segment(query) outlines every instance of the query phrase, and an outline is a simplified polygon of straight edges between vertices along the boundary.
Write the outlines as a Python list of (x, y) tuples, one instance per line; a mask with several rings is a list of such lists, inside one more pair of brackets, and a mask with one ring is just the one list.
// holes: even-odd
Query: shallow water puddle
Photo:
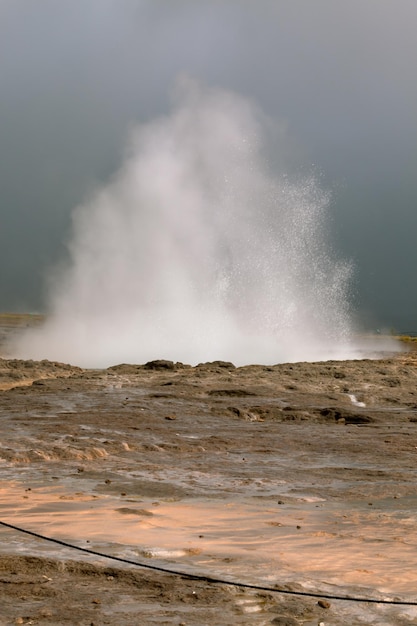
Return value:
[[(273, 584), (292, 579), (305, 582), (313, 580), (316, 586), (325, 583), (342, 586), (359, 585), (392, 594), (400, 593), (412, 598), (415, 591), (417, 556), (416, 517), (387, 507), (383, 510), (370, 510), (363, 505), (351, 510), (337, 503), (298, 502), (294, 504), (232, 502), (199, 500), (187, 501), (156, 501), (90, 494), (83, 492), (64, 492), (58, 487), (25, 489), (20, 483), (6, 482), (0, 489), (0, 520), (51, 537), (113, 555), (139, 561), (163, 560), (189, 571), (216, 576), (223, 574), (241, 581)], [(4, 538), (0, 550), (7, 553), (10, 538), (24, 550), (33, 551), (33, 546), (56, 554), (61, 548), (35, 538), (28, 549), (27, 536), (3, 528)], [(81, 556), (74, 551), (70, 555), (74, 560)]]

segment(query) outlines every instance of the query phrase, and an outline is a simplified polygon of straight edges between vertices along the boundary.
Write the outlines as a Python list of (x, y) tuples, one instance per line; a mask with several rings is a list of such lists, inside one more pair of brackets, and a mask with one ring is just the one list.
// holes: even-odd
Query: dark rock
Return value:
[(208, 394), (211, 396), (231, 396), (236, 397), (255, 396), (256, 394), (246, 389), (232, 388), (228, 389), (214, 389), (209, 391)]
[(374, 423), (375, 419), (366, 414), (360, 413), (356, 413), (343, 409), (336, 409), (332, 407), (327, 407), (319, 410), (319, 414), (327, 420), (332, 421), (338, 421), (343, 419), (346, 424), (361, 424)]
[(344, 415), (345, 423), (348, 424), (366, 424), (373, 423), (377, 420), (369, 416), (361, 414), (352, 414), (350, 415)]
[(289, 616), (276, 616), (278, 617), (274, 617), (271, 621), (271, 624), (273, 624), (277, 626), (299, 626), (300, 623), (294, 618)]
[(211, 366), (212, 365), (216, 367), (222, 368), (230, 370), (232, 369), (236, 369), (234, 364), (231, 362), (224, 361), (220, 360), (216, 360), (216, 361), (211, 362)]
[(119, 364), (112, 366), (108, 367), (106, 371), (110, 372), (111, 373), (116, 373), (128, 375), (129, 374), (136, 374), (142, 370), (143, 366), (142, 365), (128, 364)]
[(155, 360), (147, 362), (144, 366), (145, 369), (156, 370), (173, 370), (175, 369), (175, 365), (173, 361), (172, 361), (160, 359), (159, 360)]
[(324, 599), (319, 599), (317, 603), (321, 608), (328, 609), (330, 608), (331, 604), (328, 600)]
[(144, 509), (137, 509), (126, 507), (122, 507), (115, 509), (118, 513), (129, 515), (146, 516), (153, 516), (153, 513)]
[(218, 360), (211, 362), (201, 363), (197, 365), (197, 368), (211, 370), (223, 369), (228, 370), (235, 370), (236, 368), (234, 364), (230, 362)]

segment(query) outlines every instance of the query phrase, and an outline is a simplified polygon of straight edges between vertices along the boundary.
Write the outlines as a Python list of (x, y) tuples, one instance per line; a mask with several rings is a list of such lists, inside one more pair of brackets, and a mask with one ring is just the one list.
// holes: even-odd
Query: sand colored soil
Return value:
[[(65, 364), (0, 359), (0, 520), (82, 547), (148, 565), (271, 588), (308, 592), (417, 602), (416, 584), (417, 556), (417, 353), (411, 352), (376, 360), (237, 367), (220, 361), (194, 367), (162, 361), (141, 365), (120, 365), (104, 370), (85, 370)], [(330, 600), (328, 605), (315, 597), (295, 596), (212, 583), (117, 562), (62, 547), (0, 526), (0, 624), (109, 624), (258, 625), (305, 626), (355, 624), (396, 625), (417, 624), (417, 607), (361, 603)]]

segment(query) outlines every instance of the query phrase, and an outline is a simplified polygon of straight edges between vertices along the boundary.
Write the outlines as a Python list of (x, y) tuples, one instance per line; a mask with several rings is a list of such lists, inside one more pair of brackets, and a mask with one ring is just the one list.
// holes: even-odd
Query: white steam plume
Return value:
[(347, 292), (351, 268), (346, 264), (337, 262), (327, 246), (325, 225), (328, 199), (312, 177), (294, 183), (283, 175), (271, 176), (262, 157), (262, 128), (253, 105), (241, 97), (226, 91), (204, 89), (190, 81), (183, 81), (172, 114), (135, 129), (124, 165), (108, 184), (96, 192), (85, 204), (74, 211), (69, 266), (54, 285), (50, 298), (50, 313), (43, 327), (25, 332), (15, 348), (20, 356), (66, 361), (85, 366), (102, 367), (121, 362), (142, 363), (159, 357), (189, 363), (221, 359), (243, 364), (353, 357), (349, 346), (351, 331)]

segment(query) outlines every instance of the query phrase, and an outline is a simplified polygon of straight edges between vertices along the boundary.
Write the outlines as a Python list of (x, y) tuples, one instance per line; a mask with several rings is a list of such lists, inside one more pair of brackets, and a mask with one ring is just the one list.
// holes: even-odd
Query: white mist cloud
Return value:
[(348, 297), (350, 266), (335, 259), (326, 242), (327, 196), (312, 177), (294, 182), (282, 173), (272, 176), (264, 160), (262, 116), (253, 104), (232, 92), (202, 87), (185, 78), (179, 83), (172, 113), (133, 130), (125, 162), (112, 180), (74, 211), (69, 265), (54, 282), (50, 297), (50, 312), (44, 327), (26, 332), (20, 339), (15, 351), (26, 358), (46, 358), (97, 367), (123, 362), (141, 363), (159, 357), (190, 363), (219, 359), (230, 360), (238, 364), (347, 358), (353, 354), (350, 347), (351, 327)]

